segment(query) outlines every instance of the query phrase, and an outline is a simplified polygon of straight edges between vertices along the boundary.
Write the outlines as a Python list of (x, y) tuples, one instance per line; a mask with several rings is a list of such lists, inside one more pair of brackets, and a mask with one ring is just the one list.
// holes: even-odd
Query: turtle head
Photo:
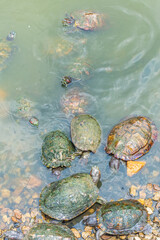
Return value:
[(61, 84), (63, 87), (67, 87), (69, 83), (70, 84), (72, 81), (72, 77), (68, 76), (64, 76), (62, 79)]
[(13, 31), (11, 31), (7, 36), (6, 40), (7, 39), (9, 41), (11, 41), (15, 39), (16, 35), (17, 34)]
[(94, 183), (97, 184), (100, 179), (101, 175), (99, 168), (97, 166), (93, 166), (90, 172), (90, 174), (92, 178)]
[(63, 26), (73, 26), (75, 22), (74, 18), (70, 16), (67, 15), (62, 22)]

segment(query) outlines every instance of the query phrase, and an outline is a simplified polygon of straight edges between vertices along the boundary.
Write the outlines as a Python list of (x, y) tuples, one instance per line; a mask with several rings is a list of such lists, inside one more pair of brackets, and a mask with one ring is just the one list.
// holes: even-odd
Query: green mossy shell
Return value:
[(125, 235), (138, 232), (142, 232), (147, 223), (148, 216), (146, 211), (142, 204), (137, 201), (138, 200), (134, 200), (130, 199), (132, 200), (125, 200), (119, 201), (109, 202), (102, 206), (97, 212), (97, 220), (99, 228), (105, 233), (109, 234), (118, 235)]
[(79, 215), (85, 211), (89, 208), (96, 202), (98, 195), (99, 191), (97, 187), (93, 182), (92, 178), (89, 174), (83, 173), (79, 173), (69, 177), (50, 184), (43, 189), (40, 195), (40, 204), (39, 202), (40, 209), (43, 213), (51, 217), (52, 218), (59, 220), (69, 220)]
[(77, 239), (72, 232), (67, 226), (58, 224), (42, 223), (38, 223), (40, 224), (37, 224), (33, 227), (30, 230), (27, 235), (24, 239), (27, 240), (45, 240), (43, 239), (52, 240), (61, 240), (66, 238), (68, 240), (75, 240)]
[(53, 131), (47, 134), (43, 142), (42, 147), (42, 161), (45, 166), (53, 168), (62, 167), (67, 167), (71, 165), (71, 160), (73, 160), (73, 155), (72, 155), (75, 151), (75, 149), (72, 143), (64, 133), (58, 130), (57, 131)]
[(11, 55), (12, 51), (12, 48), (7, 40), (1, 40), (0, 43), (0, 71), (1, 71), (6, 68), (7, 61)]
[(95, 153), (100, 143), (101, 139), (101, 129), (99, 124), (96, 119), (89, 115), (85, 114), (83, 115), (79, 115), (74, 117), (71, 122), (71, 136), (73, 144), (79, 149), (83, 151), (91, 151), (94, 153)]
[(113, 154), (115, 158), (121, 159), (126, 161), (130, 160), (134, 160), (139, 158), (148, 152), (153, 144), (157, 137), (157, 130), (155, 126), (149, 119), (145, 117), (140, 116), (138, 117), (133, 117), (121, 122), (112, 128), (107, 140), (107, 145), (105, 149), (105, 151), (109, 154)]

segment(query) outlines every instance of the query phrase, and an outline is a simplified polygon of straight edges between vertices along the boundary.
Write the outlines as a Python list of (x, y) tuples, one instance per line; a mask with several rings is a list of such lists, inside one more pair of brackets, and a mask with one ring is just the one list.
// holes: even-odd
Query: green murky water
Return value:
[[(0, 89), (6, 92), (7, 96), (1, 103), (0, 122), (0, 207), (13, 209), (18, 208), (24, 213), (32, 209), (38, 208), (38, 198), (30, 201), (35, 193), (39, 194), (45, 185), (58, 179), (41, 162), (41, 146), (44, 133), (54, 130), (60, 129), (64, 131), (70, 136), (70, 125), (71, 117), (66, 117), (62, 110), (60, 102), (62, 97), (69, 89), (62, 88), (60, 83), (62, 76), (66, 74), (66, 66), (73, 63), (76, 59), (83, 56), (88, 59), (92, 67), (92, 73), (89, 79), (84, 79), (76, 85), (89, 97), (90, 101), (87, 112), (95, 117), (101, 125), (102, 131), (102, 142), (95, 155), (91, 154), (87, 163), (80, 162), (78, 158), (74, 160), (71, 167), (63, 170), (60, 179), (77, 172), (89, 172), (92, 165), (98, 165), (101, 171), (101, 183), (100, 194), (108, 200), (128, 197), (128, 189), (132, 184), (141, 185), (149, 182), (159, 184), (160, 177), (159, 172), (160, 164), (159, 141), (155, 143), (149, 153), (140, 159), (147, 162), (146, 166), (137, 174), (131, 178), (126, 175), (126, 166), (122, 164), (118, 173), (113, 173), (109, 167), (110, 157), (104, 152), (107, 136), (111, 128), (122, 119), (129, 115), (142, 115), (152, 118), (159, 130), (160, 122), (160, 49), (159, 45), (160, 31), (159, 0), (127, 0), (72, 1), (52, 0), (19, 1), (0, 0), (0, 7), (1, 11), (0, 18), (1, 39), (5, 37), (13, 29), (17, 34), (15, 41), (16, 50), (8, 62), (7, 68), (0, 73)], [(66, 32), (61, 22), (65, 15), (79, 9), (93, 10), (107, 14), (107, 27), (96, 32)], [(35, 114), (39, 119), (39, 125), (38, 129), (31, 126), (27, 121), (16, 116), (17, 100), (21, 97), (25, 97), (34, 103)], [(75, 45), (73, 53), (60, 57), (53, 53), (61, 39), (69, 40)], [(33, 176), (42, 182), (36, 186), (30, 185), (29, 179)], [(3, 190), (9, 190), (9, 196), (4, 197)], [(3, 218), (4, 212), (0, 213), (0, 222)]]

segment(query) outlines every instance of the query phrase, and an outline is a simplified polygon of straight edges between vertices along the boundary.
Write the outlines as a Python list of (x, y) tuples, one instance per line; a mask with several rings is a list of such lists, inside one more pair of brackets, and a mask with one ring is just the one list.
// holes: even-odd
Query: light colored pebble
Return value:
[(139, 192), (139, 196), (141, 199), (145, 199), (146, 198), (146, 194), (143, 190)]
[(71, 230), (75, 236), (77, 238), (81, 238), (81, 236), (78, 230), (74, 228), (71, 229)]
[(153, 235), (151, 234), (147, 234), (146, 236), (145, 234), (145, 239), (148, 240), (153, 239)]
[(4, 223), (7, 223), (8, 219), (7, 215), (4, 215), (2, 218)]
[(84, 229), (85, 231), (86, 232), (92, 232), (93, 227), (87, 226), (86, 225)]
[(153, 185), (150, 183), (148, 183), (146, 187), (148, 191), (152, 192), (153, 188)]
[(2, 189), (1, 192), (2, 199), (3, 198), (9, 198), (10, 196), (10, 190), (6, 189)]
[(14, 223), (18, 223), (20, 221), (14, 216), (12, 216), (11, 219)]
[(160, 191), (156, 191), (158, 192), (155, 192), (152, 199), (155, 201), (159, 201), (160, 199)]
[(131, 196), (137, 196), (137, 187), (134, 185), (132, 185), (129, 191)]
[(153, 177), (157, 177), (159, 175), (159, 171), (155, 171), (154, 169), (153, 173)]
[(22, 218), (22, 214), (20, 210), (18, 209), (16, 209), (12, 212), (14, 212), (14, 216), (18, 219), (21, 219)]
[(18, 204), (22, 201), (22, 199), (19, 195), (18, 197), (14, 199), (14, 202)]
[(89, 236), (90, 236), (90, 232), (82, 232), (82, 238), (85, 239)]
[(153, 210), (151, 208), (147, 207), (146, 209), (149, 215), (153, 214)]
[(39, 195), (36, 193), (35, 192), (32, 196), (33, 199), (39, 198)]

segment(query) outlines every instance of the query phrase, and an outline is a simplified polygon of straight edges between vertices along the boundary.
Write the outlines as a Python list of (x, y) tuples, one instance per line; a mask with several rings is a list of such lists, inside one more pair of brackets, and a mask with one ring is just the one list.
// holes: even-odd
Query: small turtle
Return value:
[(95, 153), (100, 143), (101, 139), (101, 129), (99, 124), (95, 118), (94, 118), (90, 115), (86, 114), (82, 114), (74, 117), (71, 122), (71, 136), (73, 144), (75, 145), (77, 149), (79, 149), (84, 152), (89, 151)]
[(14, 32), (10, 32), (6, 38), (7, 39), (4, 39), (0, 40), (0, 71), (1, 71), (7, 67), (7, 60), (9, 59), (13, 52), (15, 48), (15, 45), (14, 47), (12, 43), (11, 45), (12, 40), (14, 40), (16, 36), (16, 33)]
[(74, 154), (75, 152), (75, 147), (65, 134), (59, 130), (55, 131), (53, 131), (48, 133), (45, 137), (42, 146), (42, 161), (45, 166), (49, 168), (68, 167), (71, 165), (71, 161), (75, 158), (76, 154)]
[(94, 166), (91, 171), (90, 175), (86, 173), (78, 173), (56, 182), (53, 182), (47, 186), (43, 189), (40, 195), (40, 200), (39, 205), (42, 212), (52, 218), (59, 220), (70, 220), (83, 213), (89, 208), (96, 202), (102, 203), (106, 202), (104, 199), (98, 196), (100, 190), (96, 187), (100, 177), (100, 172), (98, 167)]
[(73, 26), (79, 29), (87, 31), (91, 31), (96, 30), (104, 26), (105, 22), (105, 18), (104, 14), (96, 13), (92, 11), (75, 11), (77, 12), (73, 12), (70, 16), (66, 16), (62, 22), (64, 26)]
[(78, 114), (83, 113), (86, 111), (88, 105), (90, 100), (90, 96), (83, 92), (78, 88), (73, 88), (68, 91), (67, 92), (67, 93), (62, 96), (60, 104), (61, 104), (62, 109), (64, 113), (68, 116), (78, 113)]
[(151, 230), (151, 226), (147, 223), (148, 219), (148, 214), (144, 207), (139, 201), (131, 199), (126, 200), (109, 202), (108, 202), (101, 207), (96, 213), (96, 217), (89, 217), (83, 220), (84, 224), (92, 226), (97, 226), (99, 230), (98, 230), (96, 235), (97, 239), (98, 240), (103, 234), (120, 235), (126, 235), (141, 232), (150, 232)]
[(157, 138), (157, 131), (156, 127), (151, 120), (145, 117), (139, 116), (137, 117), (133, 117), (121, 122), (115, 126), (113, 128), (110, 132), (105, 149), (106, 153), (111, 154), (113, 154), (112, 163), (113, 165), (114, 159), (114, 158), (123, 160), (125, 161), (138, 159), (139, 158), (148, 152)]
[(77, 239), (74, 235), (72, 231), (67, 226), (60, 224), (43, 223), (39, 223), (37, 224), (31, 228), (27, 234), (24, 238), (24, 240), (40, 240), (44, 239), (51, 240), (60, 240), (64, 239), (69, 240), (75, 240)]

